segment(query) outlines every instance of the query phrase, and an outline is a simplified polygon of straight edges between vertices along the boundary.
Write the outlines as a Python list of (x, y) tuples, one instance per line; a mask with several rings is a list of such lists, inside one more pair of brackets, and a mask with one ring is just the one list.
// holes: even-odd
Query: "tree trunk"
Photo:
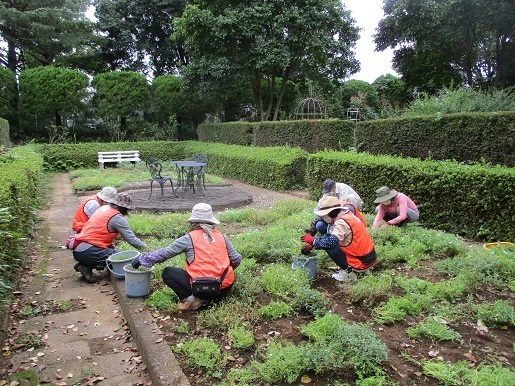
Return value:
[(58, 113), (60, 112), (56, 112), (55, 115), (55, 122), (57, 123), (55, 123), (57, 127), (61, 127), (62, 125), (62, 118), (60, 114)]
[(252, 86), (252, 90), (255, 103), (256, 107), (258, 111), (259, 120), (262, 121), (264, 120), (263, 102), (262, 98), (261, 79), (261, 73), (259, 69), (255, 69), (254, 72), (254, 77)]
[(12, 105), (13, 103), (13, 114), (11, 122), (12, 126), (10, 129), (11, 135), (15, 137), (20, 135), (21, 131), (21, 116), (19, 96), (19, 89), (17, 79), (17, 59), (16, 46), (10, 39), (8, 42), (8, 67), (13, 73), (14, 91)]
[(289, 78), (290, 68), (289, 66), (286, 70), (284, 75), (282, 79), (281, 89), (280, 90), (274, 111), (273, 121), (277, 121), (278, 119), (279, 110), (281, 105), (284, 93), (285, 88)]

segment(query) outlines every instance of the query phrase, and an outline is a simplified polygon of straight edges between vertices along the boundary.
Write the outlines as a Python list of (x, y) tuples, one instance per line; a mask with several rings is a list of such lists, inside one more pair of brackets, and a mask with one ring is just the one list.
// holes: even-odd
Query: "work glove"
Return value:
[(313, 244), (303, 243), (303, 245), (301, 249), (301, 253), (304, 255), (309, 255), (310, 252), (313, 248)]
[(138, 256), (134, 258), (131, 263), (133, 268), (136, 269), (138, 269), (139, 268), (141, 264), (139, 260), (139, 257)]
[(315, 238), (310, 234), (307, 233), (301, 237), (301, 241), (305, 243), (312, 244)]

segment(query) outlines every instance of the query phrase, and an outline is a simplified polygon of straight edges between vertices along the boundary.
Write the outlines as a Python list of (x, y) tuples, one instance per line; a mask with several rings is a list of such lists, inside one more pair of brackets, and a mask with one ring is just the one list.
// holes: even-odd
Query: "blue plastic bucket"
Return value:
[(124, 251), (116, 253), (110, 256), (106, 260), (106, 264), (109, 271), (113, 275), (118, 278), (124, 279), (125, 275), (123, 267), (129, 263), (131, 263), (134, 258), (140, 255), (140, 252), (133, 250), (127, 250), (129, 251)]
[(317, 258), (315, 257), (297, 257), (292, 264), (292, 269), (297, 269), (301, 268), (307, 270), (308, 278), (310, 280), (315, 280), (317, 273)]
[(150, 287), (151, 281), (153, 274), (154, 267), (150, 267), (140, 266), (136, 271), (131, 264), (128, 264), (123, 267), (125, 274), (125, 279), (126, 295), (129, 297), (142, 297), (147, 296), (150, 292)]

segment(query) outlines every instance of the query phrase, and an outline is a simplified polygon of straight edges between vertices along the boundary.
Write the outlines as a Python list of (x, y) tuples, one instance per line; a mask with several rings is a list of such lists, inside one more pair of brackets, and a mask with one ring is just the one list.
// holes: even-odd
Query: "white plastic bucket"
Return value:
[(126, 295), (129, 297), (142, 297), (148, 295), (150, 291), (150, 287), (151, 281), (153, 274), (154, 267), (150, 267), (140, 266), (136, 271), (131, 264), (128, 264), (123, 267), (125, 274), (125, 279)]
[(118, 278), (124, 278), (125, 276), (123, 267), (129, 263), (131, 263), (134, 258), (140, 255), (140, 252), (133, 250), (127, 250), (129, 251), (124, 251), (116, 253), (110, 256), (106, 260), (106, 264), (109, 271), (111, 273)]
[(302, 268), (307, 270), (308, 278), (310, 280), (315, 280), (317, 273), (317, 258), (315, 257), (297, 257), (292, 264), (292, 269), (297, 269)]

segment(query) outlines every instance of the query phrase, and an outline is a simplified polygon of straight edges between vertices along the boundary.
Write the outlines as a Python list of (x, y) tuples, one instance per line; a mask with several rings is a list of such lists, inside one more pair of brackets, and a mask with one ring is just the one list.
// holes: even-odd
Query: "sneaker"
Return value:
[(180, 303), (179, 302), (178, 309), (181, 310), (186, 310), (190, 309), (195, 310), (199, 308), (203, 305), (203, 300), (192, 295), (191, 295), (186, 298)]
[(344, 270), (341, 270), (337, 273), (332, 275), (333, 278), (338, 281), (343, 282), (356, 281), (357, 279), (356, 274), (352, 272), (350, 272), (350, 273)]
[(92, 271), (92, 267), (87, 266), (80, 264), (78, 264), (76, 270), (82, 274), (87, 281), (91, 283), (95, 283), (97, 280), (93, 275)]

